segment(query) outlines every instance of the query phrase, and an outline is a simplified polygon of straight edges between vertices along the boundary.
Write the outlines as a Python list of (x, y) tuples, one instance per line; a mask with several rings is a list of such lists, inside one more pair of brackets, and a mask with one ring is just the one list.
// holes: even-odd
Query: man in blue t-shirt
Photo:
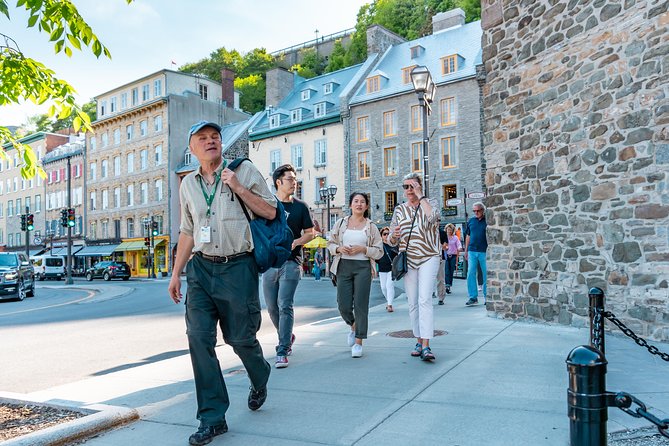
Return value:
[(478, 304), (477, 273), (478, 266), (480, 267), (483, 279), (483, 292), (484, 304), (487, 294), (487, 278), (486, 255), (487, 246), (486, 229), (487, 225), (485, 217), (485, 206), (480, 202), (473, 203), (473, 211), (475, 216), (469, 219), (465, 235), (465, 259), (468, 263), (467, 282), (467, 286), (469, 299), (466, 303), (467, 306)]
[(262, 281), (263, 293), (267, 306), (268, 312), (278, 334), (278, 344), (276, 348), (276, 355), (275, 368), (284, 368), (288, 366), (288, 357), (292, 352), (292, 345), (295, 338), (293, 334), (294, 315), (293, 308), (294, 295), (301, 276), (301, 257), (302, 245), (312, 240), (314, 236), (313, 224), (308, 206), (302, 201), (294, 197), (297, 187), (297, 181), (295, 169), (292, 165), (286, 164), (277, 168), (272, 175), (273, 182), (277, 191), (277, 198), (281, 201), (286, 213), (287, 223), (294, 235), (293, 250), (289, 259), (279, 268), (271, 268), (263, 274)]

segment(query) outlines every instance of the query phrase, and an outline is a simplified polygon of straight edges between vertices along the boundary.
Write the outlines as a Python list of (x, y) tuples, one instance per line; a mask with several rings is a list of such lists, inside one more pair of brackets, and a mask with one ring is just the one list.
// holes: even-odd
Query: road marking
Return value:
[[(0, 313), (0, 317), (5, 316), (18, 314), (31, 312), (41, 310), (63, 306), (77, 303), (88, 300), (95, 296), (97, 292), (90, 290), (92, 291), (86, 291), (88, 295), (87, 296), (77, 300), (65, 302), (63, 303), (44, 306), (40, 307), (21, 310), (12, 312), (4, 313)], [(78, 289), (84, 291), (86, 290)]]

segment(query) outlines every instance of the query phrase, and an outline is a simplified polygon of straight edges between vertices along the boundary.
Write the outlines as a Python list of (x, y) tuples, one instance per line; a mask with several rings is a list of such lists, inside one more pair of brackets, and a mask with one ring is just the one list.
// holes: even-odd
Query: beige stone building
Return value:
[[(29, 179), (24, 179), (21, 174), (21, 168), (24, 164), (20, 154), (10, 144), (3, 146), (6, 159), (0, 161), (0, 250), (9, 251), (25, 251), (26, 245), (25, 232), (21, 231), (20, 215), (26, 213), (26, 207), (33, 214), (35, 227), (30, 234), (29, 247), (30, 253), (34, 254), (42, 250), (42, 245), (46, 227), (46, 219), (44, 210), (44, 180), (39, 176)], [(69, 136), (44, 132), (38, 132), (19, 139), (20, 142), (31, 147), (39, 160), (56, 147), (69, 141)], [(37, 236), (39, 243), (34, 243)]]
[(170, 254), (177, 241), (179, 224), (178, 179), (174, 172), (183, 162), (183, 154), (187, 144), (187, 130), (193, 123), (203, 119), (223, 124), (249, 119), (248, 115), (237, 109), (232, 72), (226, 70), (223, 74), (223, 85), (201, 77), (169, 70), (161, 70), (97, 96), (97, 120), (92, 124), (94, 131), (87, 139), (85, 196), (87, 217), (86, 233), (87, 247), (78, 255), (87, 257), (89, 264), (101, 258), (112, 257), (126, 261), (131, 267), (133, 276), (148, 275), (150, 262), (144, 237), (148, 235), (146, 223), (152, 218), (159, 225), (152, 257), (156, 272), (168, 272), (171, 268)]

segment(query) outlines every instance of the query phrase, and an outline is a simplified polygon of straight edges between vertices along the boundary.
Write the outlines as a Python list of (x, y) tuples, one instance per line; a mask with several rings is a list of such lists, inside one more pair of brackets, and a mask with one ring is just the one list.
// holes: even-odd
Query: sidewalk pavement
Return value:
[[(253, 413), (246, 406), (249, 383), (242, 365), (229, 346), (217, 347), (231, 400), (227, 421), (231, 431), (215, 438), (211, 445), (304, 445), (311, 444), (344, 445), (568, 445), (567, 389), (568, 381), (565, 359), (572, 348), (588, 342), (588, 330), (495, 318), (481, 305), (466, 308), (465, 282), (457, 281), (444, 306), (434, 306), (435, 328), (448, 333), (434, 338), (431, 344), (437, 360), (430, 364), (408, 355), (416, 340), (387, 336), (392, 332), (410, 330), (407, 302), (403, 294), (395, 301), (395, 313), (387, 313), (383, 304), (370, 309), (369, 334), (362, 359), (352, 359), (346, 340), (348, 327), (337, 317), (295, 328), (296, 340), (288, 369), (272, 369), (265, 406)], [(99, 404), (135, 409), (141, 419), (86, 441), (87, 446), (113, 446), (142, 444), (167, 446), (187, 444), (189, 435), (197, 429), (196, 406), (190, 358), (186, 355), (25, 395), (23, 399), (77, 406)], [(661, 418), (669, 417), (669, 365), (622, 336), (607, 336), (608, 390), (630, 392), (646, 403), (650, 412)], [(612, 408), (609, 412), (608, 432), (641, 428), (650, 424)], [(260, 337), (267, 359), (273, 364), (274, 332)], [(660, 345), (661, 350), (668, 351), (667, 344)]]

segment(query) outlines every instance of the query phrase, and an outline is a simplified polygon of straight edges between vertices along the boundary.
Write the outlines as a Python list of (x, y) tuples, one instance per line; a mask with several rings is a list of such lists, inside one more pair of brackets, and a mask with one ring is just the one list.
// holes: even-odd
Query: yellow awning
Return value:
[(327, 247), (327, 240), (322, 237), (316, 237), (309, 242), (304, 245), (305, 248), (323, 248)]
[(135, 241), (126, 241), (121, 243), (115, 250), (116, 252), (125, 251), (130, 251), (147, 250), (143, 240), (137, 240)]

